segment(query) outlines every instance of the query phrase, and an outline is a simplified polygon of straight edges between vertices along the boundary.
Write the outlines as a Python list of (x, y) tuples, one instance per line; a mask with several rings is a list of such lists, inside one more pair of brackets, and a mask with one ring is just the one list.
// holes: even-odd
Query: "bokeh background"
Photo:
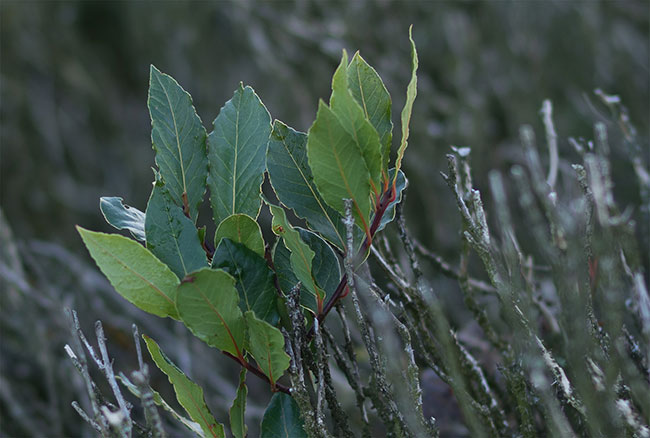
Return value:
[[(328, 99), (331, 77), (343, 50), (359, 51), (381, 74), (393, 99), (396, 143), (399, 136), (399, 118), (410, 73), (408, 28), (411, 23), (419, 54), (418, 91), (404, 169), (411, 183), (405, 212), (413, 233), (424, 243), (455, 262), (458, 246), (458, 213), (439, 172), (445, 170), (450, 145), (471, 146), (476, 184), (488, 200), (487, 171), (494, 168), (504, 170), (520, 160), (519, 125), (532, 124), (544, 148), (540, 109), (543, 99), (552, 99), (561, 155), (570, 159), (575, 154), (567, 138), (592, 138), (594, 121), (606, 122), (613, 145), (623, 144), (608, 112), (592, 91), (597, 88), (621, 97), (648, 153), (649, 105), (649, 1), (500, 1), (462, 2), (440, 1), (303, 1), (233, 2), (21, 1), (0, 1), (0, 200), (3, 214), (2, 227), (0, 378), (0, 436), (32, 435), (41, 426), (52, 425), (52, 435), (89, 433), (68, 403), (79, 396), (73, 385), (62, 385), (74, 375), (61, 348), (69, 335), (61, 308), (75, 306), (88, 326), (100, 317), (114, 329), (115, 351), (129, 350), (129, 322), (136, 321), (175, 345), (182, 341), (185, 350), (176, 353), (185, 369), (212, 388), (224, 389), (209, 402), (218, 406), (234, 394), (232, 379), (211, 376), (190, 358), (204, 352), (172, 326), (150, 319), (115, 299), (84, 250), (73, 225), (110, 232), (98, 209), (99, 196), (122, 196), (129, 204), (145, 210), (154, 164), (146, 102), (150, 63), (174, 77), (191, 95), (207, 130), (240, 81), (253, 86), (273, 117), (306, 132), (314, 118), (319, 98)], [(638, 190), (631, 168), (619, 160), (627, 151), (613, 146), (615, 190), (621, 205), (639, 205)], [(120, 364), (124, 370), (136, 365), (128, 353)], [(220, 357), (205, 359), (218, 370)], [(250, 415), (260, 417), (254, 406)]]

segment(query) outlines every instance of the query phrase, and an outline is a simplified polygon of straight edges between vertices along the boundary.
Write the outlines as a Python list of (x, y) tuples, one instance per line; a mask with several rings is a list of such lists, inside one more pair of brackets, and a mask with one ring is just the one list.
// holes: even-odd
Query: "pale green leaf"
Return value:
[(215, 437), (225, 437), (223, 425), (217, 422), (212, 415), (206, 405), (202, 388), (186, 376), (165, 354), (154, 340), (145, 335), (142, 335), (151, 356), (159, 369), (168, 377), (169, 381), (173, 386), (177, 399), (180, 404), (186, 411), (192, 420), (198, 423), (203, 431), (204, 436)]
[(271, 119), (269, 113), (251, 87), (240, 84), (233, 97), (223, 106), (214, 122), (214, 129), (208, 138), (208, 153), (209, 167), (208, 184), (215, 223), (218, 225), (230, 215), (241, 213), (257, 218), (261, 205), (260, 196), (265, 166), (266, 154), (271, 128)]
[(409, 125), (412, 113), (413, 104), (417, 94), (417, 80), (418, 58), (415, 44), (412, 37), (412, 25), (409, 30), (409, 38), (411, 45), (412, 67), (412, 72), (411, 79), (407, 87), (407, 95), (405, 104), (401, 114), (402, 137), (400, 145), (398, 150), (395, 168), (400, 171), (405, 150), (408, 144), (409, 130)]
[(273, 216), (272, 223), (273, 232), (284, 239), (285, 244), (291, 253), (290, 260), (293, 271), (298, 280), (302, 282), (303, 289), (314, 295), (320, 304), (318, 309), (319, 311), (326, 293), (318, 286), (312, 272), (312, 263), (314, 256), (314, 251), (302, 240), (298, 231), (291, 226), (286, 217), (284, 210), (280, 207), (269, 204), (269, 207)]
[(240, 298), (239, 305), (242, 311), (253, 310), (257, 317), (275, 325), (279, 317), (277, 311), (277, 292), (274, 285), (273, 272), (268, 266), (266, 260), (240, 243), (225, 238), (222, 239), (213, 256), (212, 267), (222, 269), (230, 274), (235, 279)]
[(312, 172), (308, 165), (307, 152), (307, 134), (296, 131), (276, 119), (273, 129), (267, 155), (267, 167), (273, 188), (280, 202), (295, 212), (297, 216), (306, 220), (311, 228), (340, 248), (345, 249), (346, 232), (341, 215), (335, 210), (326, 204), (319, 193), (313, 180)]
[(171, 77), (162, 73), (152, 65), (150, 73), (150, 83), (148, 103), (152, 125), (152, 142), (156, 155), (155, 160), (175, 204), (184, 208), (195, 223), (199, 207), (202, 202), (205, 191), (208, 166), (206, 154), (206, 131), (192, 104), (191, 96)]
[(351, 135), (344, 129), (338, 118), (324, 102), (320, 101), (316, 120), (309, 130), (307, 148), (308, 161), (319, 193), (328, 204), (340, 213), (344, 214), (344, 199), (352, 199), (354, 205), (353, 213), (358, 223), (365, 231), (369, 230), (368, 220), (370, 209), (370, 175), (361, 151)]
[(298, 405), (292, 397), (286, 394), (278, 392), (272, 398), (264, 414), (261, 425), (261, 433), (260, 438), (306, 438), (308, 436), (304, 430), (304, 423), (300, 415), (300, 411)]
[(119, 230), (127, 229), (138, 241), (145, 241), (145, 232), (144, 228), (145, 218), (145, 213), (135, 208), (124, 204), (122, 197), (100, 197), (100, 209), (104, 217), (109, 224)]
[(248, 340), (247, 349), (253, 357), (261, 371), (266, 375), (273, 386), (282, 375), (289, 365), (290, 359), (284, 350), (285, 340), (280, 330), (267, 323), (255, 317), (255, 314), (251, 311), (246, 311), (245, 316), (248, 332)]
[[(158, 392), (149, 387), (153, 395), (153, 400), (156, 405), (161, 407), (168, 412), (178, 421), (188, 428), (193, 433), (199, 436), (204, 436), (204, 434), (201, 425), (187, 418), (180, 414), (163, 399)], [(139, 398), (141, 398), (141, 393), (137, 386), (130, 381), (121, 371), (116, 378), (134, 395)]]
[[(314, 253), (314, 257), (312, 261), (312, 273), (317, 283), (325, 293), (324, 302), (334, 292), (338, 285), (341, 277), (339, 262), (336, 256), (330, 247), (325, 241), (315, 234), (302, 228), (296, 227), (300, 234), (301, 239), (311, 248)], [(273, 260), (279, 285), (286, 295), (299, 282), (294, 274), (290, 261), (291, 254), (284, 244), (284, 239), (279, 239), (274, 249)], [(302, 306), (307, 308), (315, 313), (318, 312), (317, 303), (313, 294), (307, 293), (303, 293), (300, 297), (300, 302)]]
[(248, 390), (245, 383), (246, 369), (242, 368), (240, 372), (239, 383), (235, 399), (229, 411), (231, 431), (234, 438), (245, 438), (247, 435), (247, 427), (245, 423), (245, 413), (246, 401)]
[(391, 98), (383, 82), (377, 72), (357, 52), (354, 56), (348, 68), (348, 85), (351, 92), (356, 101), (362, 106), (366, 118), (375, 128), (380, 138), (380, 142), (382, 146), (382, 169), (387, 169), (390, 156), (390, 149), (391, 145), (393, 124), (391, 118)]
[(378, 194), (383, 191), (381, 169), (382, 171), (382, 148), (378, 133), (367, 118), (362, 108), (352, 95), (348, 83), (348, 60), (347, 53), (344, 49), (342, 58), (339, 66), (333, 76), (332, 83), (332, 95), (330, 101), (331, 110), (335, 113), (340, 123), (350, 136), (361, 152), (370, 175), (373, 191)]
[(222, 238), (227, 238), (235, 242), (241, 243), (259, 255), (264, 257), (265, 246), (261, 230), (257, 222), (252, 218), (244, 214), (235, 214), (224, 219), (219, 225), (215, 234), (215, 247), (218, 246)]
[(191, 219), (185, 216), (181, 207), (174, 204), (166, 185), (158, 180), (154, 185), (146, 210), (145, 229), (147, 247), (153, 254), (170, 267), (175, 274), (181, 279), (189, 273), (207, 266), (207, 258), (199, 237), (199, 233)]
[(194, 335), (208, 344), (218, 349), (229, 353), (239, 358), (243, 358), (243, 349), (245, 337), (245, 323), (239, 305), (239, 295), (235, 287), (235, 280), (227, 273), (221, 270), (215, 270), (204, 268), (185, 277), (178, 288), (176, 302), (179, 315), (184, 324), (191, 330)]
[(124, 236), (90, 231), (77, 226), (78, 231), (91, 255), (102, 272), (120, 295), (144, 311), (163, 317), (167, 316), (178, 319), (178, 315), (175, 306), (176, 288), (179, 281), (175, 274), (163, 263), (140, 244)]

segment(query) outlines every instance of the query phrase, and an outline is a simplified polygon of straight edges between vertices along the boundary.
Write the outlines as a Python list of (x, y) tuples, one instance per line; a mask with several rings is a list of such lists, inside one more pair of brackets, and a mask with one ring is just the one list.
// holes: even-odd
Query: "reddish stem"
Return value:
[[(394, 185), (383, 194), (375, 213), (369, 232), (363, 244), (358, 253), (357, 257), (366, 253), (372, 243), (372, 238), (381, 224), (381, 220), (391, 202), (395, 201), (396, 195), (396, 190)], [(317, 318), (320, 324), (324, 320), (335, 304), (342, 297), (347, 285), (347, 274), (344, 274), (341, 279), (335, 291), (328, 300), (323, 309), (318, 313)], [(314, 329), (312, 325), (307, 335), (307, 343), (311, 340), (314, 334)]]
[(231, 354), (230, 352), (222, 351), (223, 354), (229, 357), (237, 362), (253, 374), (257, 376), (276, 388), (274, 392), (279, 391), (290, 395), (290, 388), (284, 385), (274, 382), (274, 385), (271, 381), (259, 368), (251, 364), (244, 359)]

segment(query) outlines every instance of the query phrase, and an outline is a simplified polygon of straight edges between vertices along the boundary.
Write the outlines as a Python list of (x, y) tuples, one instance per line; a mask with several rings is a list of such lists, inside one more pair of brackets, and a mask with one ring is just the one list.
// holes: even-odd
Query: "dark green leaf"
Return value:
[[(315, 278), (317, 283), (325, 292), (325, 301), (334, 291), (338, 285), (341, 276), (339, 263), (336, 256), (327, 243), (313, 233), (300, 228), (296, 228), (299, 232), (302, 240), (307, 243), (314, 253), (314, 257), (312, 261), (312, 273)], [(284, 239), (279, 239), (275, 247), (273, 256), (276, 273), (280, 287), (286, 295), (298, 282), (298, 280), (294, 274), (290, 262), (290, 252), (286, 247), (284, 243)], [(300, 299), (300, 304), (314, 312), (318, 311), (314, 295), (309, 293), (302, 293)]]
[(236, 397), (229, 411), (231, 431), (234, 438), (245, 438), (247, 435), (247, 427), (245, 423), (245, 412), (247, 393), (248, 391), (245, 383), (246, 369), (242, 368), (240, 375)]
[(276, 381), (283, 375), (284, 371), (288, 368), (290, 360), (284, 349), (285, 341), (281, 331), (266, 322), (256, 318), (252, 311), (246, 311), (245, 316), (248, 332), (248, 340), (247, 349), (253, 357), (261, 371), (269, 378), (272, 386), (274, 386)]
[(185, 216), (181, 208), (174, 204), (166, 185), (158, 181), (154, 185), (146, 210), (145, 229), (147, 248), (162, 261), (169, 266), (176, 275), (182, 279), (185, 275), (208, 265), (205, 252), (199, 239), (199, 234), (192, 220)]
[(235, 242), (241, 243), (261, 256), (264, 257), (265, 246), (261, 230), (257, 222), (249, 216), (242, 214), (235, 214), (224, 219), (219, 225), (215, 234), (215, 246), (218, 246), (222, 238), (227, 238)]
[(344, 128), (337, 117), (327, 105), (320, 101), (316, 120), (309, 131), (307, 147), (308, 161), (318, 190), (324, 200), (340, 214), (344, 214), (344, 199), (348, 198), (353, 200), (354, 205), (353, 212), (358, 224), (365, 230), (369, 230), (368, 219), (370, 211), (370, 175), (361, 151), (354, 139)]
[(221, 270), (214, 270), (205, 268), (188, 275), (178, 287), (176, 302), (177, 308), (181, 319), (194, 335), (208, 344), (220, 350), (228, 352), (237, 357), (243, 357), (243, 349), (245, 337), (245, 322), (239, 307), (239, 295), (235, 287), (235, 280), (227, 273)]
[(383, 162), (382, 169), (387, 169), (389, 159), (393, 125), (391, 119), (391, 98), (384, 84), (374, 68), (369, 65), (357, 52), (354, 56), (348, 68), (348, 85), (351, 92), (356, 101), (362, 106), (366, 118), (375, 128), (379, 136), (382, 147), (382, 154)]
[(221, 241), (214, 254), (212, 264), (213, 268), (220, 268), (227, 272), (235, 279), (240, 298), (239, 305), (242, 311), (253, 310), (258, 318), (262, 319), (274, 325), (278, 321), (277, 305), (276, 307), (277, 293), (273, 281), (273, 273), (267, 264), (266, 260), (242, 244), (224, 237)]
[(171, 77), (162, 73), (152, 65), (150, 75), (150, 83), (148, 103), (152, 124), (152, 141), (156, 156), (155, 160), (175, 204), (184, 207), (194, 222), (196, 222), (199, 206), (202, 202), (205, 190), (208, 164), (206, 154), (206, 131), (192, 104), (191, 96)]
[(178, 401), (192, 419), (200, 425), (205, 436), (218, 437), (225, 437), (223, 425), (217, 422), (210, 412), (205, 402), (202, 388), (195, 383), (184, 374), (165, 354), (154, 340), (143, 334), (143, 336), (149, 352), (152, 358), (160, 370), (167, 375), (169, 381), (173, 386)]
[(178, 279), (170, 269), (139, 243), (121, 235), (93, 232), (77, 226), (78, 231), (91, 255), (102, 272), (120, 295), (144, 311), (163, 317), (167, 316), (178, 319), (178, 314), (174, 303)]
[(267, 147), (271, 130), (271, 121), (269, 113), (251, 87), (240, 85), (233, 97), (223, 106), (214, 122), (214, 129), (208, 138), (208, 156), (210, 167), (208, 178), (208, 184), (215, 223), (220, 224), (222, 220), (233, 214), (242, 213), (257, 218), (261, 204), (260, 196), (265, 166)]
[(378, 133), (366, 117), (363, 109), (351, 94), (348, 83), (348, 61), (347, 52), (343, 49), (343, 55), (339, 66), (333, 76), (332, 83), (332, 95), (330, 101), (330, 107), (337, 117), (340, 123), (350, 136), (361, 152), (370, 175), (373, 191), (377, 194), (382, 193), (382, 147)]
[(100, 197), (100, 209), (106, 220), (109, 224), (119, 230), (125, 229), (131, 232), (134, 238), (143, 242), (145, 241), (145, 233), (144, 229), (145, 217), (145, 213), (133, 207), (123, 204), (121, 197)]
[(278, 392), (272, 398), (270, 403), (265, 411), (261, 425), (261, 438), (306, 438), (307, 434), (304, 430), (304, 425), (298, 406), (291, 396)]
[(276, 119), (273, 129), (267, 155), (267, 166), (272, 186), (280, 201), (289, 208), (293, 209), (297, 216), (305, 219), (311, 228), (320, 233), (327, 239), (343, 250), (345, 246), (345, 227), (338, 212), (326, 204), (318, 192), (307, 159), (307, 134), (296, 131)]
[[(405, 176), (403, 172), (399, 169), (398, 173), (395, 186), (396, 190), (396, 197), (394, 201), (389, 204), (381, 220), (380, 225), (377, 230), (377, 232), (385, 228), (386, 225), (394, 220), (395, 216), (395, 208), (398, 203), (402, 201), (402, 193), (404, 189), (408, 186), (408, 181)], [(389, 169), (389, 180), (393, 179), (395, 175), (395, 168)]]

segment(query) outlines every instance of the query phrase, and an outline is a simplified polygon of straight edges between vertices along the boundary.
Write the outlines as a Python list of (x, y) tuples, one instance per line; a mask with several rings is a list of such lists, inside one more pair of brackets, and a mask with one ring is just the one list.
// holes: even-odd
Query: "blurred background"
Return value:
[[(575, 154), (567, 138), (593, 138), (593, 122), (604, 121), (610, 129), (617, 197), (620, 205), (639, 205), (639, 192), (631, 167), (615, 158), (627, 155), (608, 110), (594, 94), (594, 88), (620, 96), (638, 130), (647, 162), (649, 119), (649, 1), (508, 1), (482, 2), (307, 1), (229, 2), (0, 1), (0, 155), (1, 249), (0, 432), (2, 436), (34, 435), (42, 424), (58, 436), (90, 433), (70, 407), (70, 400), (83, 398), (78, 386), (64, 384), (75, 376), (62, 350), (70, 335), (61, 308), (76, 307), (88, 328), (100, 317), (113, 332), (113, 354), (128, 353), (115, 362), (125, 371), (136, 367), (128, 330), (135, 320), (160, 339), (185, 371), (215, 391), (210, 404), (224, 413), (235, 392), (236, 370), (224, 369), (225, 377), (213, 376), (223, 360), (191, 341), (170, 322), (160, 322), (122, 303), (95, 269), (73, 226), (112, 232), (99, 213), (99, 196), (121, 196), (130, 205), (145, 210), (154, 166), (147, 101), (149, 64), (174, 77), (191, 95), (207, 130), (240, 81), (254, 87), (273, 117), (306, 132), (314, 118), (319, 98), (329, 98), (330, 80), (343, 50), (357, 51), (378, 70), (393, 98), (394, 144), (399, 140), (399, 118), (410, 73), (408, 28), (411, 23), (419, 54), (418, 90), (404, 170), (411, 184), (405, 209), (410, 229), (424, 244), (457, 263), (458, 219), (454, 202), (438, 172), (446, 170), (445, 156), (451, 145), (471, 147), (475, 183), (488, 199), (487, 170), (506, 170), (521, 157), (517, 131), (522, 124), (532, 124), (544, 151), (543, 128), (539, 112), (543, 99), (552, 99), (561, 156), (570, 159)], [(262, 390), (257, 409), (253, 403), (249, 414), (258, 420), (267, 396)], [(208, 225), (208, 213), (200, 221)]]

